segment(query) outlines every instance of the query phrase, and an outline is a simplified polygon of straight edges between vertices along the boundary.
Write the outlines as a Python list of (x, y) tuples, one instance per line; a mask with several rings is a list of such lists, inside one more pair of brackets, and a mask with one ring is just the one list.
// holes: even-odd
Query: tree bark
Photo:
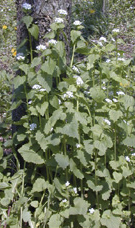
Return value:
[[(53, 22), (54, 18), (58, 16), (58, 9), (62, 9), (66, 10), (68, 14), (66, 20), (66, 32), (68, 39), (67, 43), (66, 41), (67, 56), (71, 55), (70, 54), (70, 26), (71, 14), (72, 0), (27, 0), (27, 4), (28, 3), (32, 5), (31, 15), (34, 19), (34, 23), (36, 23), (39, 27), (39, 38), (38, 43), (43, 44), (47, 41), (43, 38), (45, 34), (49, 31), (50, 27), (50, 24)], [(26, 0), (16, 0), (17, 16), (17, 52), (26, 54), (29, 53), (29, 48), (28, 35), (27, 30), (25, 24), (21, 21), (24, 15), (22, 8), (23, 3), (26, 3)], [(26, 106), (22, 103), (17, 109), (13, 110), (12, 115), (12, 119), (15, 123), (15, 121), (19, 121), (26, 111)], [(18, 87), (20, 88), (15, 91), (13, 89), (14, 100), (16, 100), (16, 97), (21, 94), (21, 90), (24, 88)], [(12, 129), (13, 135), (18, 129), (17, 125), (13, 125)], [(25, 44), (21, 45), (20, 44), (25, 40), (26, 38), (26, 40)], [(34, 44), (35, 46), (35, 42), (33, 42), (33, 49), (35, 49)]]

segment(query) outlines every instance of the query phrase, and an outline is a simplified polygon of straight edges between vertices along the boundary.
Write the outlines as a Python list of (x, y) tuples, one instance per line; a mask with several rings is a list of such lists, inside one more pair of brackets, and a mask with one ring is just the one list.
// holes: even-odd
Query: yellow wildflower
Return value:
[(15, 57), (16, 57), (17, 52), (15, 50), (12, 55)]
[(8, 26), (4, 25), (1, 27), (5, 30), (8, 28), (6, 27)]
[(129, 83), (124, 83), (120, 82), (120, 86), (124, 87), (128, 87), (130, 83), (128, 82)]
[(12, 48), (11, 51), (13, 53), (16, 51), (15, 48)]
[(15, 30), (17, 30), (17, 27), (14, 27)]
[(94, 15), (95, 11), (94, 9), (90, 9), (89, 11), (92, 15), (93, 13)]

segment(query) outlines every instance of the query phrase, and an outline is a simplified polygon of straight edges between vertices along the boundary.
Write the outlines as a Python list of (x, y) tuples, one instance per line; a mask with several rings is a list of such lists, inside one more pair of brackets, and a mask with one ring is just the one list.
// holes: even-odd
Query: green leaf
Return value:
[[(60, 57), (63, 58), (64, 61), (65, 53), (65, 44), (61, 41), (59, 41), (59, 43), (58, 41), (55, 47), (55, 48), (57, 51)], [(58, 60), (60, 61), (60, 59)], [(58, 56), (58, 58), (59, 58), (59, 57)], [(59, 62), (59, 63), (60, 63), (61, 62)]]
[(60, 228), (62, 223), (62, 219), (60, 215), (58, 214), (53, 214), (50, 219), (48, 223), (49, 227), (50, 228)]
[(43, 164), (44, 162), (43, 158), (36, 152), (32, 149), (30, 149), (30, 145), (28, 144), (26, 144), (22, 146), (18, 151), (26, 162), (30, 163), (39, 164)]
[(124, 104), (126, 111), (129, 107), (134, 106), (135, 102), (133, 97), (128, 95), (124, 95), (120, 100), (120, 101)]
[(33, 67), (37, 66), (41, 64), (41, 58), (40, 57), (35, 57), (32, 61), (31, 63), (31, 67)]
[(121, 221), (121, 217), (114, 216), (111, 212), (110, 210), (105, 210), (107, 211), (104, 211), (102, 216), (101, 220), (100, 220), (102, 225), (108, 228), (120, 228)]
[(115, 171), (114, 173), (113, 171), (113, 176), (115, 180), (116, 183), (119, 183), (122, 178), (122, 174)]
[(92, 141), (90, 140), (84, 140), (84, 144), (86, 152), (91, 155), (92, 153), (93, 155), (93, 151), (94, 147), (92, 143), (91, 145)]
[(46, 138), (47, 144), (52, 146), (56, 146), (60, 144), (61, 140), (61, 138), (59, 134), (54, 134), (56, 133), (52, 134), (47, 137)]
[(52, 75), (55, 69), (56, 65), (56, 63), (53, 59), (49, 58), (43, 65), (42, 63), (41, 69), (45, 72), (50, 75)]
[(72, 30), (71, 33), (71, 40), (73, 44), (81, 35), (81, 32), (80, 31)]
[(83, 199), (79, 197), (76, 197), (74, 200), (74, 207), (70, 207), (70, 215), (79, 215), (77, 214), (82, 215), (86, 215), (88, 210), (89, 204), (88, 202)]
[(26, 76), (16, 76), (13, 81), (14, 85), (14, 87), (16, 90), (19, 86), (24, 84), (25, 81), (26, 83)]
[(1, 190), (5, 189), (9, 187), (9, 186), (10, 185), (5, 182), (1, 182), (0, 185), (0, 190)]
[(77, 168), (76, 164), (71, 157), (70, 162), (70, 169), (77, 178), (82, 179), (84, 178), (84, 176), (80, 170), (78, 169)]
[(101, 185), (97, 185), (97, 186), (90, 180), (88, 180), (87, 183), (89, 187), (90, 188), (94, 191), (97, 192), (101, 191), (103, 188), (103, 186)]
[(91, 130), (93, 133), (94, 138), (98, 138), (97, 137), (99, 138), (101, 135), (103, 131), (100, 125), (95, 124), (92, 128), (91, 126)]
[(37, 77), (37, 79), (40, 85), (42, 85), (42, 87), (46, 89), (46, 90), (48, 94), (51, 90), (52, 86), (52, 77), (50, 75), (44, 74), (38, 74)]
[(28, 30), (33, 37), (37, 40), (38, 40), (39, 30), (38, 26), (34, 24), (33, 24), (31, 28), (28, 29)]
[(31, 221), (31, 214), (27, 209), (26, 207), (23, 211), (22, 216), (24, 222), (28, 222)]
[(29, 66), (28, 64), (22, 64), (19, 66), (19, 70), (20, 69), (27, 75), (28, 74)]
[(79, 139), (78, 126), (78, 122), (74, 119), (72, 122), (68, 123), (63, 127), (61, 128), (62, 127), (57, 127), (56, 130), (57, 132), (62, 134), (65, 135), (69, 136), (70, 137)]
[(84, 152), (85, 151), (77, 150), (77, 156), (76, 156), (85, 167), (87, 164), (87, 162)]
[(59, 107), (59, 102), (57, 96), (51, 96), (49, 100), (50, 104), (55, 108), (58, 109)]
[(48, 186), (49, 183), (45, 181), (46, 180), (42, 178), (38, 178), (38, 180), (37, 178), (33, 185), (32, 192), (32, 193), (37, 192), (42, 192), (49, 187)]
[(127, 138), (123, 140), (122, 144), (126, 145), (126, 146), (135, 148), (135, 135), (132, 135), (131, 133), (131, 135), (127, 137)]
[(96, 102), (101, 103), (105, 98), (105, 93), (101, 90), (99, 86), (95, 86), (90, 89), (90, 94), (91, 96)]
[(39, 201), (34, 200), (36, 201), (32, 201), (30, 204), (32, 207), (37, 208), (38, 208), (39, 203), (37, 202)]
[(121, 116), (122, 118), (123, 114), (119, 109), (118, 111), (114, 110), (110, 110), (109, 113), (110, 119), (114, 121), (115, 123)]
[(88, 62), (87, 66), (87, 70), (89, 70), (94, 67), (94, 65), (95, 61), (99, 59), (100, 57), (100, 55), (98, 54), (90, 54), (88, 57), (89, 64)]
[(46, 150), (48, 146), (47, 145), (47, 140), (45, 138), (44, 134), (42, 133), (38, 130), (35, 137), (38, 143), (44, 152), (46, 151), (44, 150)]
[(40, 103), (39, 102), (36, 106), (36, 108), (38, 112), (41, 116), (44, 116), (46, 111), (48, 107), (48, 102), (44, 101), (46, 102)]
[(98, 154), (101, 156), (105, 155), (105, 153), (107, 149), (107, 148), (102, 141), (96, 140), (94, 143), (94, 147), (99, 150)]
[(57, 153), (55, 156), (55, 160), (56, 160), (58, 164), (63, 170), (66, 169), (69, 164), (69, 159), (67, 155), (59, 154)]
[(25, 24), (27, 28), (27, 30), (33, 21), (33, 18), (30, 16), (24, 16), (22, 19), (22, 20)]

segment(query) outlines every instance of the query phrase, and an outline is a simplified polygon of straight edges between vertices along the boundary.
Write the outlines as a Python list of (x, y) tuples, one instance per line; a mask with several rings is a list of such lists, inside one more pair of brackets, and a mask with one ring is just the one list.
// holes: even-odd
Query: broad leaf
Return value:
[(55, 160), (56, 160), (58, 164), (63, 170), (66, 169), (69, 164), (69, 159), (67, 155), (59, 154), (57, 153), (55, 156)]

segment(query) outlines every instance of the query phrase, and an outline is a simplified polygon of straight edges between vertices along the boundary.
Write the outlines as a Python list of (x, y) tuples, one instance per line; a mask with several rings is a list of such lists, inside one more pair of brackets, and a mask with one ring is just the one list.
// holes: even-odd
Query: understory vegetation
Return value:
[[(2, 41), (1, 56), (6, 55), (7, 59), (2, 61), (9, 65), (4, 67), (0, 74), (0, 179), (0, 227), (9, 228), (99, 228), (135, 228), (135, 222), (135, 104), (135, 69), (133, 48), (126, 53), (128, 42), (133, 46), (134, 22), (133, 18), (135, 7), (132, 1), (109, 1), (105, 9), (101, 11), (100, 1), (79, 1), (75, 0), (73, 6), (73, 20), (71, 28), (71, 52), (70, 61), (68, 65), (65, 44), (60, 37), (64, 32), (66, 16), (66, 11), (59, 10), (59, 18), (55, 18), (50, 26), (51, 31), (45, 34), (48, 43), (38, 45), (35, 50), (30, 49), (29, 57), (20, 52), (16, 54), (15, 39), (16, 25), (14, 19), (10, 25), (2, 20), (0, 37)], [(28, 31), (29, 36), (38, 39), (38, 28), (30, 14), (30, 5), (24, 5), (23, 9), (25, 13), (23, 21)], [(25, 109), (25, 113), (18, 122), (12, 121), (12, 112), (20, 106)], [(12, 125), (17, 127), (17, 131), (12, 135)], [(12, 45), (9, 40), (11, 32), (13, 36)], [(5, 7), (0, 13), (4, 16)], [(19, 74), (14, 76), (15, 69)], [(10, 1), (9, 9), (14, 1)], [(12, 63), (14, 67), (10, 69)]]

